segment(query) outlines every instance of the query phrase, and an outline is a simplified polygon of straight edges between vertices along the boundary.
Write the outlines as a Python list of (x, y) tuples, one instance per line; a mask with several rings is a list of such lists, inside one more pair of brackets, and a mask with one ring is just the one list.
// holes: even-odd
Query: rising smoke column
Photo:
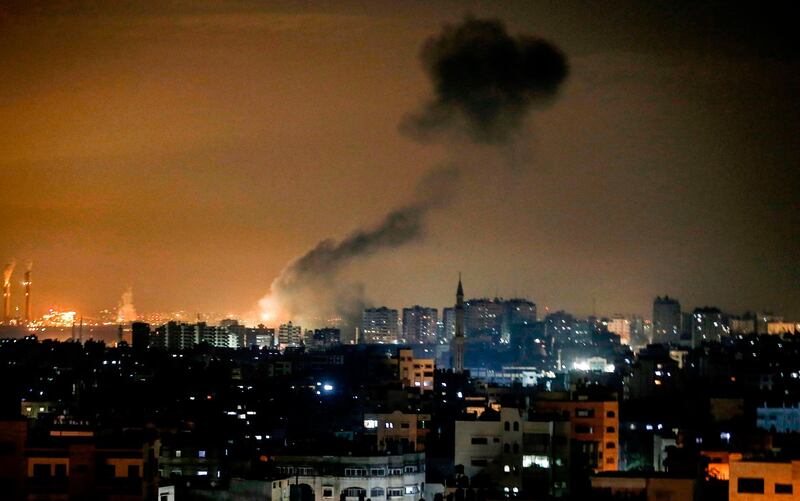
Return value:
[(133, 295), (132, 288), (130, 287), (121, 295), (120, 305), (117, 316), (117, 323), (129, 323), (135, 321), (137, 318), (137, 314), (133, 302)]
[(11, 318), (11, 278), (17, 262), (13, 260), (4, 266), (3, 273), (3, 321), (8, 322)]
[[(423, 65), (433, 84), (433, 96), (423, 109), (407, 116), (399, 128), (419, 141), (439, 140), (444, 132), (473, 144), (503, 145), (515, 139), (532, 107), (550, 102), (568, 73), (566, 58), (555, 46), (543, 40), (528, 36), (515, 37), (508, 34), (501, 21), (467, 18), (457, 26), (445, 26), (441, 33), (429, 39), (423, 46), (420, 56)], [(357, 325), (364, 307), (368, 304), (361, 285), (341, 280), (340, 270), (367, 256), (403, 246), (424, 237), (427, 217), (431, 210), (446, 205), (462, 171), (457, 165), (433, 169), (420, 181), (414, 202), (388, 213), (376, 226), (357, 230), (343, 240), (324, 239), (307, 253), (291, 262), (272, 283), (270, 293), (260, 301), (263, 321), (303, 318), (324, 322), (337, 317), (341, 324), (350, 327)]]

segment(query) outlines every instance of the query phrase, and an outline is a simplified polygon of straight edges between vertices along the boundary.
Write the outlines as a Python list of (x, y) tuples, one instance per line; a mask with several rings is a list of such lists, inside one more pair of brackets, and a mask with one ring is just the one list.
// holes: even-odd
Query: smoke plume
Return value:
[(278, 310), (285, 320), (302, 316), (302, 321), (310, 321), (320, 324), (337, 324), (350, 327), (356, 325), (364, 307), (368, 305), (361, 285), (339, 280), (339, 271), (354, 261), (382, 251), (403, 246), (424, 236), (426, 215), (433, 209), (446, 204), (460, 171), (453, 167), (441, 167), (430, 172), (418, 183), (415, 201), (389, 213), (375, 226), (358, 230), (340, 241), (329, 239), (321, 241), (310, 251), (290, 263), (272, 283), (269, 295), (260, 301), (261, 310), (268, 314), (262, 319), (269, 322), (271, 313)]
[(117, 323), (127, 323), (135, 321), (137, 318), (136, 310), (133, 304), (133, 297), (132, 288), (129, 287), (121, 296), (120, 305), (117, 316)]
[(4, 287), (10, 283), (11, 277), (16, 266), (16, 262), (12, 260), (12, 261), (4, 266), (3, 273), (3, 281)]
[(456, 128), (463, 128), (473, 142), (493, 144), (506, 142), (514, 137), (532, 107), (551, 102), (568, 73), (567, 59), (560, 50), (545, 40), (529, 36), (510, 36), (501, 21), (468, 18), (458, 25), (445, 27), (442, 33), (429, 39), (423, 46), (420, 57), (434, 87), (434, 97), (422, 111), (407, 117), (400, 129), (420, 140), (429, 140), (438, 134)]
[[(472, 144), (504, 145), (516, 138), (527, 115), (535, 105), (548, 103), (554, 96), (568, 72), (565, 56), (547, 41), (527, 36), (511, 37), (500, 21), (467, 18), (457, 26), (445, 26), (442, 32), (424, 43), (420, 58), (433, 84), (433, 96), (423, 110), (408, 116), (401, 125), (402, 131), (419, 140), (429, 141), (446, 132), (458, 139)], [(358, 325), (363, 308), (369, 305), (361, 284), (345, 281), (340, 274), (344, 268), (376, 253), (401, 247), (424, 238), (428, 214), (435, 208), (446, 206), (463, 171), (458, 165), (433, 169), (421, 180), (411, 203), (388, 213), (376, 226), (357, 230), (342, 240), (324, 239), (307, 253), (291, 262), (272, 283), (270, 293), (259, 302), (263, 321), (288, 320), (353, 327)]]

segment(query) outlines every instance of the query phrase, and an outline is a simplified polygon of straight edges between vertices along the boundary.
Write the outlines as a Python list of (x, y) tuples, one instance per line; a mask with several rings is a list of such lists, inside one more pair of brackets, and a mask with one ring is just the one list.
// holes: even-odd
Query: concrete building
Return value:
[(756, 424), (757, 428), (778, 433), (800, 433), (800, 406), (778, 407), (768, 407), (765, 405), (756, 409)]
[(333, 500), (356, 501), (369, 498), (374, 501), (388, 500), (417, 501), (421, 498), (433, 499), (425, 494), (425, 453), (409, 453), (407, 454), (364, 456), (274, 456), (274, 464), (278, 478), (272, 482), (271, 501), (289, 501), (295, 499), (293, 492), (298, 490), (316, 501), (328, 501)]
[(609, 471), (617, 471), (619, 456), (619, 413), (617, 400), (596, 399), (579, 393), (571, 394), (554, 392), (539, 394), (534, 402), (535, 410), (542, 412), (551, 412), (568, 418), (571, 426), (572, 460), (582, 462), (596, 472)]
[(705, 342), (720, 342), (723, 336), (729, 335), (729, 329), (724, 320), (722, 312), (718, 308), (710, 307), (703, 307), (694, 309), (692, 314), (691, 325), (691, 346), (694, 348), (698, 347)]
[(131, 325), (131, 336), (132, 348), (138, 351), (145, 350), (149, 347), (151, 330), (149, 324), (142, 322), (133, 322)]
[(338, 345), (341, 343), (341, 329), (330, 327), (325, 328), (315, 329), (311, 332), (309, 343), (311, 347), (322, 349)]
[(633, 472), (608, 472), (595, 475), (590, 478), (593, 498), (598, 499), (635, 499), (645, 501), (690, 501), (695, 499), (696, 479), (662, 473), (648, 472)]
[(381, 452), (401, 453), (412, 452), (421, 452), (425, 450), (426, 437), (429, 431), (431, 415), (427, 414), (404, 413), (400, 411), (395, 411), (391, 413), (368, 413), (364, 415), (364, 426), (367, 436), (374, 436), (377, 450)]
[(504, 301), (505, 313), (504, 311), (501, 336), (504, 342), (509, 342), (514, 333), (524, 329), (525, 327), (534, 325), (538, 321), (536, 304), (526, 299), (515, 298)]
[(754, 334), (756, 331), (756, 317), (751, 314), (746, 314), (741, 316), (737, 316), (729, 318), (728, 323), (731, 334), (746, 335)]
[(439, 341), (440, 343), (449, 344), (455, 333), (455, 307), (447, 307), (442, 310), (442, 329), (441, 336)]
[(682, 316), (680, 303), (677, 299), (666, 296), (662, 297), (658, 296), (653, 300), (653, 343), (677, 343), (680, 341)]
[(795, 499), (800, 495), (800, 461), (784, 461), (747, 459), (735, 460), (731, 457), (729, 487), (729, 501), (779, 501)]
[(412, 349), (401, 349), (398, 354), (399, 376), (402, 385), (406, 388), (419, 388), (422, 392), (433, 391), (435, 364), (435, 359), (426, 359), (414, 358)]
[(621, 344), (629, 345), (631, 340), (631, 321), (624, 316), (619, 314), (615, 314), (609, 319), (607, 327), (609, 332), (619, 336)]
[(165, 435), (159, 451), (158, 466), (160, 478), (189, 481), (195, 484), (213, 486), (223, 481), (224, 477), (229, 477), (224, 450), (205, 441), (196, 438), (193, 434), (183, 433)]
[(211, 346), (221, 348), (240, 348), (245, 346), (243, 333), (233, 331), (224, 326), (214, 326), (201, 322), (194, 324), (180, 323), (171, 321), (156, 328), (149, 339), (149, 345), (165, 349), (174, 349), (181, 350), (191, 348), (201, 343), (205, 343)]
[(767, 322), (767, 334), (771, 335), (775, 335), (796, 334), (800, 330), (797, 323), (789, 322), (776, 322)]
[(437, 335), (438, 311), (436, 308), (424, 307), (416, 305), (410, 308), (404, 308), (402, 312), (402, 337), (404, 343), (408, 343), (431, 344), (436, 342)]
[(27, 423), (23, 421), (0, 422), (0, 445), (13, 445), (12, 449), (4, 448), (0, 458), (0, 480), (3, 486), (1, 499), (94, 499), (135, 501), (153, 499), (157, 488), (156, 452), (158, 448), (158, 442), (148, 440), (138, 433), (122, 433), (99, 437), (91, 429), (76, 427), (52, 427), (45, 433), (29, 433)]
[(392, 344), (397, 343), (399, 330), (398, 317), (398, 311), (395, 309), (390, 309), (386, 307), (380, 307), (378, 308), (369, 308), (364, 310), (362, 316), (361, 335), (365, 343), (371, 343)]
[(776, 322), (780, 323), (784, 321), (783, 317), (772, 312), (759, 312), (755, 317), (755, 329), (757, 334), (768, 334), (768, 324)]
[(281, 349), (285, 349), (287, 347), (294, 347), (302, 345), (302, 327), (298, 325), (294, 325), (291, 321), (280, 325), (278, 331), (278, 345)]
[(497, 419), (486, 419), (486, 413), (478, 420), (465, 421), (461, 420), (455, 422), (455, 442), (454, 461), (456, 465), (463, 465), (465, 476), (472, 477), (480, 473), (486, 474), (506, 492), (513, 496), (528, 499), (538, 496), (562, 496), (568, 492), (570, 422), (559, 417), (538, 417), (516, 408), (501, 408), (500, 412), (492, 415)]
[(260, 324), (254, 328), (245, 328), (245, 346), (248, 347), (269, 348), (274, 346), (275, 340), (275, 328), (268, 328), (262, 324)]
[(505, 304), (498, 298), (491, 299), (485, 298), (479, 299), (471, 299), (464, 304), (464, 323), (465, 335), (468, 337), (474, 337), (483, 336), (491, 338), (494, 342), (501, 342), (503, 335), (503, 326), (505, 314)]

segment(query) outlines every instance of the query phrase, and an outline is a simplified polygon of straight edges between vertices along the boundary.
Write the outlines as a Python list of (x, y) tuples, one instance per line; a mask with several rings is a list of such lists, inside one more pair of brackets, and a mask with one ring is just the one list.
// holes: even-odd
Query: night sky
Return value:
[[(733, 313), (766, 308), (800, 320), (800, 172), (800, 62), (794, 51), (796, 11), (692, 2), (332, 2), (323, 6), (297, 2), (80, 2), (0, 1), (0, 261), (33, 259), (35, 313), (54, 305), (88, 311), (113, 306), (130, 285), (139, 312), (174, 310), (251, 313), (284, 267), (325, 238), (341, 239), (357, 229), (378, 224), (387, 213), (412, 201), (418, 181), (436, 166), (453, 162), (468, 165), (468, 173), (454, 189), (452, 202), (431, 212), (423, 238), (349, 264), (341, 278), (362, 283), (371, 302), (393, 306), (452, 304), (458, 270), (463, 273), (467, 296), (527, 296), (539, 305), (588, 315), (595, 297), (599, 313), (649, 314), (655, 294), (677, 296), (686, 310), (710, 303)], [(509, 32), (542, 36), (565, 52), (571, 70), (556, 99), (530, 113), (515, 144), (503, 147), (417, 140), (400, 131), (403, 121), (431, 97), (431, 86), (418, 57), (425, 40), (468, 15), (503, 20)]]

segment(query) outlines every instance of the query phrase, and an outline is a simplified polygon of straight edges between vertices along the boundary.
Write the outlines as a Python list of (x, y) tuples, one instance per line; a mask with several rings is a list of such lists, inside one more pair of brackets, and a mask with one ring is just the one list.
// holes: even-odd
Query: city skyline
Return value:
[[(668, 293), (687, 305), (714, 305), (731, 312), (773, 310), (791, 319), (800, 316), (797, 255), (797, 143), (797, 63), (782, 25), (767, 30), (768, 15), (750, 11), (747, 30), (737, 23), (742, 10), (682, 5), (671, 11), (626, 1), (596, 17), (593, 8), (568, 2), (556, 9), (539, 5), (442, 4), (405, 6), (378, 2), (365, 9), (357, 3), (300, 9), (289, 3), (262, 6), (248, 3), (120, 7), (97, 5), (34, 10), (27, 2), (11, 2), (0, 10), (0, 66), (15, 69), (0, 85), (4, 100), (0, 154), (6, 189), (0, 223), (0, 260), (34, 261), (34, 314), (54, 305), (80, 312), (108, 308), (130, 285), (141, 311), (252, 311), (284, 267), (324, 238), (340, 239), (361, 227), (378, 224), (383, 214), (409, 201), (414, 185), (433, 166), (449, 157), (443, 145), (419, 144), (397, 130), (404, 119), (431, 91), (417, 56), (424, 41), (468, 13), (503, 20), (512, 34), (533, 32), (555, 43), (568, 56), (571, 72), (556, 102), (532, 115), (519, 148), (509, 153), (511, 163), (532, 163), (524, 174), (502, 172), (461, 183), (449, 208), (431, 214), (426, 239), (368, 258), (347, 270), (347, 278), (362, 283), (374, 305), (449, 304), (451, 277), (463, 269), (476, 296), (519, 296), (582, 315), (597, 311), (648, 314), (652, 297)], [(478, 146), (463, 153), (487, 164), (504, 163)]]

